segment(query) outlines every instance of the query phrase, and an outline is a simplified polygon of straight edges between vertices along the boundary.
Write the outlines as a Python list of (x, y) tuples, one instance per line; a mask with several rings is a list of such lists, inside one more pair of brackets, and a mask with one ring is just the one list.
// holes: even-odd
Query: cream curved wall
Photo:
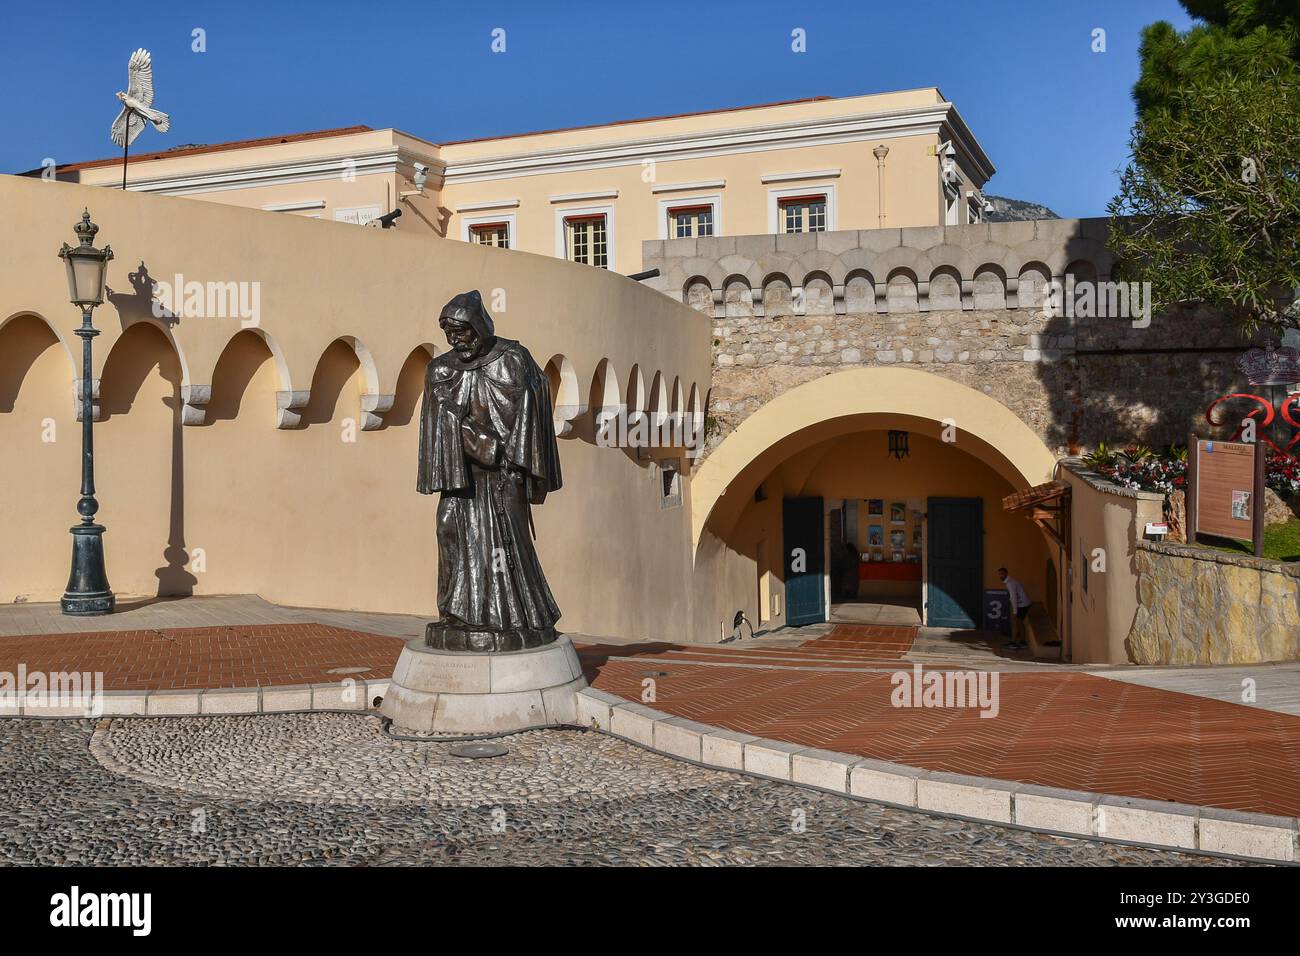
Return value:
[[(0, 176), (7, 228), (0, 241), (0, 602), (57, 600), (66, 583), (79, 474), (80, 429), (75, 419), (73, 381), (81, 356), (58, 250), (86, 205), (115, 254), (108, 276), (110, 299), (96, 311), (94, 378), (101, 380), (95, 455), (110, 582), (122, 598), (172, 593), (253, 593), (287, 604), (432, 614), (435, 606), (434, 498), (415, 494), (416, 402), (428, 347), (441, 349), (436, 313), (455, 292), (480, 288), (502, 335), (520, 339), (543, 367), (556, 354), (569, 360), (585, 397), (598, 364), (607, 360), (622, 395), (632, 368), (708, 392), (709, 324), (695, 312), (623, 277), (549, 258), (418, 236), (317, 222), (211, 203)], [(688, 478), (682, 507), (661, 508), (659, 481), (647, 460), (590, 442), (590, 429), (578, 427), (560, 441), (565, 487), (534, 511), (541, 555), (570, 632), (681, 640), (689, 629), (691, 574)], [(155, 279), (261, 283), (261, 322), (256, 330), (243, 330), (238, 318), (155, 319), (138, 273), (142, 264)], [(286, 428), (277, 395), (302, 422)]]

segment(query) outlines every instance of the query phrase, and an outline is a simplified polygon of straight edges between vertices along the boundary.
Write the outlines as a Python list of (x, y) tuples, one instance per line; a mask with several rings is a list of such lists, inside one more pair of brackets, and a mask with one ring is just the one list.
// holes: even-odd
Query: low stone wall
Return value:
[(1139, 608), (1126, 643), (1131, 661), (1141, 664), (1236, 664), (1300, 659), (1300, 565), (1239, 556), (1186, 545), (1139, 542), (1135, 556), (1138, 579)]

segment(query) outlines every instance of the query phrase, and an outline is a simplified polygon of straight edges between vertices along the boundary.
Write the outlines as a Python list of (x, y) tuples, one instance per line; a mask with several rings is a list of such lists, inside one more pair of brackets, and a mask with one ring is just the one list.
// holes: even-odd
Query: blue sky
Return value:
[[(434, 142), (821, 95), (839, 96), (936, 85), (955, 103), (998, 169), (988, 191), (1046, 204), (1065, 217), (1103, 214), (1127, 155), (1140, 28), (1158, 19), (1190, 25), (1175, 0), (987, 0), (983, 2), (831, 0), (720, 2), (481, 2), (373, 4), (324, 0), (312, 3), (177, 2), (18, 4), (6, 1), (0, 16), (0, 70), (12, 97), (0, 137), (0, 171), (35, 169), (48, 156), (61, 164), (115, 155), (108, 133), (131, 51), (141, 45), (153, 51), (157, 106), (174, 116), (170, 134), (144, 133), (134, 148), (144, 151), (357, 124), (396, 127)], [(807, 53), (791, 52), (791, 30), (806, 30)], [(206, 30), (207, 52), (191, 52), (192, 29)], [(491, 32), (505, 29), (506, 53), (491, 52)], [(1091, 51), (1096, 28), (1105, 29), (1106, 52)]]

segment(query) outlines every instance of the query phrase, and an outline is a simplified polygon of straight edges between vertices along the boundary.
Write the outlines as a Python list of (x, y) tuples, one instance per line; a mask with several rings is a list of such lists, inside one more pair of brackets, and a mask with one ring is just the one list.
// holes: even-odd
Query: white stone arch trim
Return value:
[(545, 371), (553, 393), (552, 400), (552, 415), (556, 437), (566, 437), (574, 431), (574, 420), (587, 411), (587, 404), (583, 399), (581, 386), (572, 361), (562, 353), (556, 353), (546, 364)]
[[(964, 433), (995, 452), (986, 462), (1019, 489), (1050, 480), (1056, 459), (1036, 433), (1010, 409), (986, 394), (943, 377), (913, 369), (890, 367), (873, 367), (845, 370), (811, 380), (785, 392), (758, 409), (729, 434), (697, 469), (692, 481), (692, 535), (696, 553), (710, 515), (742, 473), (785, 440), (810, 427), (827, 421), (876, 413), (908, 416), (937, 423), (953, 420), (959, 445)], [(753, 490), (737, 486), (733, 493), (747, 499)]]

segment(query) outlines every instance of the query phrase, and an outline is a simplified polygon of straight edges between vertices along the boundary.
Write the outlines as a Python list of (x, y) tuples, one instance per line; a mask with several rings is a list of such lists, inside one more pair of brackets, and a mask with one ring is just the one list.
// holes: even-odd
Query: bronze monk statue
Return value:
[(521, 343), (495, 336), (493, 322), (476, 290), (455, 296), (442, 310), (439, 321), (451, 349), (428, 363), (421, 413), (417, 491), (423, 494), (442, 493), (437, 513), (439, 619), (426, 627), (427, 645), (452, 651), (503, 652), (555, 642), (560, 611), (547, 584), (533, 542), (531, 508), (562, 484), (547, 378)]

